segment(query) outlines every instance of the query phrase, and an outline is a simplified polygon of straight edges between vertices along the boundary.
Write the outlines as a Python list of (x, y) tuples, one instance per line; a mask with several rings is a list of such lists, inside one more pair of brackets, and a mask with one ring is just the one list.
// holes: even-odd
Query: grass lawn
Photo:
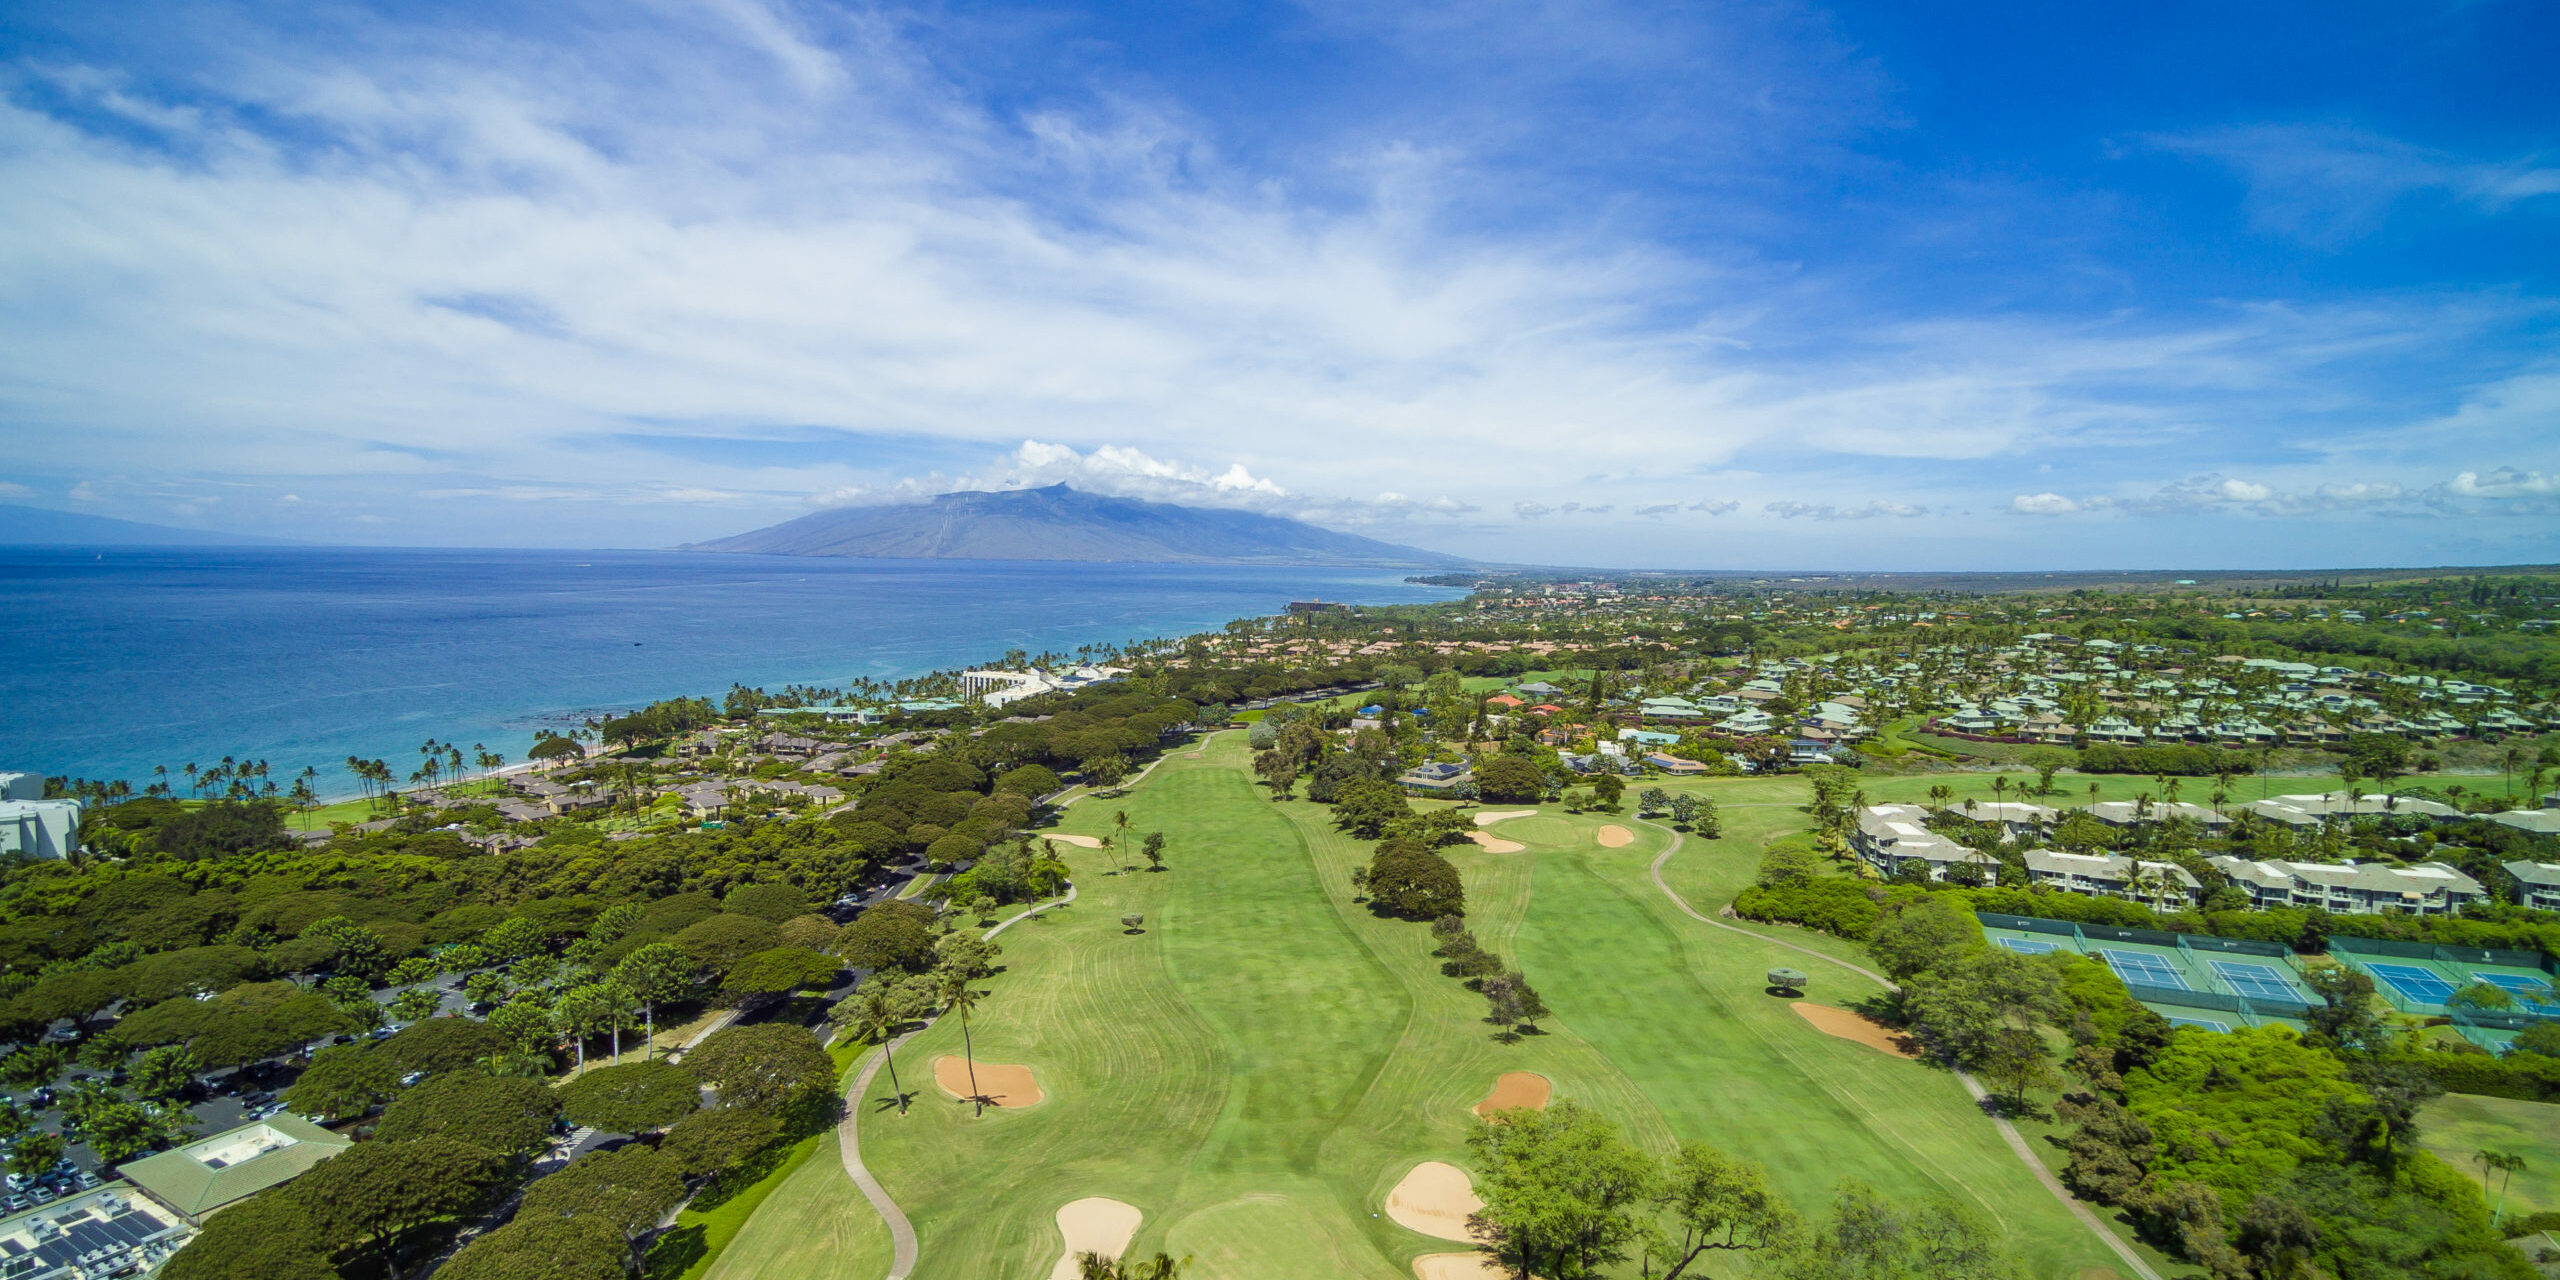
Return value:
[[(1378, 1215), (1387, 1190), (1418, 1160), (1466, 1161), (1467, 1110), (1504, 1070), (1535, 1070), (1655, 1148), (1701, 1138), (1763, 1161), (1798, 1206), (1814, 1211), (1839, 1177), (1858, 1176), (1899, 1197), (1959, 1197), (2005, 1227), (2030, 1276), (2062, 1277), (2110, 1258), (2021, 1167), (1949, 1075), (1820, 1034), (1759, 987), (1782, 953), (1680, 917), (1644, 874), (1666, 837), (1646, 827), (1631, 847), (1602, 851), (1592, 837), (1612, 817), (1547, 811), (1497, 828), (1532, 848), (1509, 856), (1456, 846), (1478, 937), (1521, 963), (1557, 1012), (1546, 1033), (1507, 1047), (1490, 1039), (1481, 998), (1439, 972), (1422, 925), (1376, 918), (1351, 900), (1349, 872), (1369, 850), (1332, 829), (1321, 806), (1270, 803), (1247, 777), (1242, 733), (1216, 736), (1197, 760), (1178, 752), (1128, 794), (1075, 805), (1061, 829), (1100, 836), (1124, 810), (1134, 830), (1166, 833), (1167, 871), (1115, 873), (1107, 852), (1059, 847), (1078, 873), (1079, 901), (1008, 930), (1001, 974), (971, 1022), (981, 1060), (1032, 1065), (1047, 1096), (1039, 1106), (977, 1115), (930, 1086), (930, 1061), (961, 1049), (961, 1027), (947, 1018), (898, 1054), (913, 1110), (891, 1111), (886, 1072), (865, 1100), (864, 1154), (924, 1242), (916, 1278), (1043, 1275), (1062, 1249), (1053, 1214), (1074, 1198), (1111, 1195), (1145, 1213), (1133, 1248), (1193, 1256), (1202, 1280), (1409, 1276), (1413, 1257), (1456, 1247), (1404, 1230)], [(794, 1167), (716, 1262), (718, 1280), (881, 1274), (887, 1239), (828, 1150)], [(1760, 836), (1802, 826), (1800, 779), (1705, 784), (1727, 805), (1728, 840), (1693, 847), (1672, 863), (1706, 889), (1751, 872)], [(1826, 973), (1815, 998), (1841, 1004), (1862, 995)], [(1124, 931), (1122, 913), (1144, 914), (1143, 932)]]
[[(2467, 1175), (2479, 1180), (2483, 1172), (2473, 1159), (2482, 1149), (2523, 1156), (2528, 1166), (2507, 1184), (2505, 1211), (2511, 1215), (2560, 1210), (2560, 1104), (2449, 1093), (2426, 1105), (2420, 1116), (2420, 1144)], [(2484, 1199), (2496, 1207), (2502, 1178), (2494, 1176), (2485, 1184)]]

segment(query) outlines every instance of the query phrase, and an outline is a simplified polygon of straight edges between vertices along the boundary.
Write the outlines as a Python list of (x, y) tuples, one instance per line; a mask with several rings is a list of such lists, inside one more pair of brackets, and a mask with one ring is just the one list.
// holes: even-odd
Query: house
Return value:
[(2298, 828), (2317, 827), (2332, 819), (2354, 817), (2424, 817), (2440, 821), (2461, 819), (2461, 812), (2443, 803), (2381, 794), (2350, 795), (2344, 791), (2319, 794), (2287, 794), (2251, 802), (2242, 808), (2265, 819)]
[(2336, 914), (2375, 914), (2394, 912), (2418, 915), (2446, 915), (2487, 896), (2479, 882), (2448, 864), (2429, 862), (2406, 868), (2371, 862), (2334, 864), (2250, 860), (2227, 855), (2208, 860), (2251, 897), (2253, 905), (2317, 908)]
[(1949, 867), (1967, 865), (1979, 867), (1986, 878), (1992, 874), (1998, 860), (1931, 831), (1922, 825), (1928, 813), (1922, 806), (1886, 804), (1860, 808), (1851, 847), (1882, 876), (1892, 877), (1908, 864), (1916, 861), (1925, 865), (1931, 880), (1944, 880)]
[(126, 1163), (118, 1172), (139, 1190), (193, 1226), (200, 1226), (208, 1216), (257, 1192), (288, 1182), (352, 1145), (352, 1141), (287, 1111), (262, 1120)]
[(1647, 719), (1703, 719), (1706, 712), (1683, 698), (1669, 697), (1665, 698), (1649, 698), (1642, 701), (1639, 707), (1640, 717)]
[(180, 1216), (120, 1181), (74, 1195), (0, 1221), (0, 1274), (11, 1280), (79, 1280), (150, 1273), (193, 1236), (193, 1230)]
[(2546, 808), (2533, 810), (2512, 810), (2489, 815), (2489, 821), (2521, 831), (2540, 834), (2560, 834), (2560, 808)]
[(2503, 864), (2505, 871), (2517, 881), (2517, 903), (2526, 907), (2545, 910), (2560, 910), (2560, 863), (2542, 863), (2520, 860)]
[(2024, 856), (2031, 883), (2043, 888), (2154, 903), (2174, 901), (2183, 906), (2201, 892), (2201, 881), (2176, 863), (2143, 860), (2113, 855), (2083, 854), (2041, 849), (2028, 851)]
[(1643, 746), (1669, 746), (1679, 744), (1679, 735), (1673, 733), (1635, 728), (1623, 728), (1618, 731), (1617, 740), (1622, 743), (1631, 741)]
[(1419, 766), (1401, 776), (1398, 781), (1409, 791), (1418, 794), (1446, 796), (1457, 792), (1460, 787), (1471, 784), (1473, 779), (1472, 770), (1464, 764), (1452, 762), (1430, 762)]
[(1485, 705), (1499, 709), (1503, 712), (1512, 711), (1527, 705), (1524, 700), (1508, 693), (1501, 693), (1485, 700)]
[(1709, 766), (1700, 762), (1656, 752), (1646, 755), (1642, 761), (1643, 765), (1674, 776), (1688, 776), (1701, 775), (1709, 772)]
[(1517, 692), (1522, 695), (1544, 699), (1563, 693), (1562, 689), (1544, 682), (1533, 682), (1518, 686)]
[(0, 801), (0, 856), (16, 855), (36, 859), (64, 859), (77, 844), (82, 804), (76, 800), (12, 800)]
[(1765, 711), (1754, 708), (1736, 714), (1716, 723), (1715, 728), (1730, 733), (1749, 736), (1768, 734), (1777, 727), (1777, 721)]
[(1950, 807), (1949, 811), (1974, 821), (1999, 825), (2007, 835), (2022, 837), (2032, 836), (2056, 822), (2060, 815), (2056, 810), (2024, 802), (1986, 802), (1975, 800)]
[(2097, 821), (2114, 828), (2129, 828), (2144, 822), (2161, 822), (2173, 817), (2184, 819), (2205, 830), (2217, 830), (2230, 824), (2233, 819), (2210, 808), (2187, 802), (2168, 802), (2108, 801), (2087, 806), (2084, 811)]

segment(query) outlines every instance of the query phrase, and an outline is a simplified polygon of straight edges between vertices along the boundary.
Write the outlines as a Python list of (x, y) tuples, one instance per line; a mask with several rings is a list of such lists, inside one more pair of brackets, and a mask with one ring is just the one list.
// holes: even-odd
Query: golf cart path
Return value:
[[(2024, 1137), (2005, 1116), (1986, 1110), (2008, 1146), (2043, 1186), (2144, 1280), (2163, 1280), (2157, 1271), (2111, 1230), (2081, 1201), (2070, 1194), (2046, 1165), (2038, 1159)], [(1894, 992), (1900, 988), (1880, 973), (1805, 946), (1721, 921), (1701, 913), (1669, 886), (1662, 876), (1662, 867), (1685, 845), (1684, 834), (1645, 819), (1636, 820), (1671, 835), (1671, 843), (1648, 867), (1652, 882), (1682, 913), (1703, 924), (1797, 952), (1862, 975)], [(1987, 1092), (1969, 1072), (1955, 1072), (1969, 1095), (1979, 1104), (1987, 1099)]]
[[(840, 1151), (847, 1175), (883, 1219), (892, 1236), (893, 1258), (885, 1280), (908, 1280), (919, 1258), (918, 1238), (908, 1217), (865, 1165), (859, 1149), (859, 1123), (862, 1101), (889, 1055), (925, 1028), (892, 1039), (884, 1052), (872, 1055), (848, 1090), (846, 1110), (839, 1127)], [(990, 940), (1013, 925), (1032, 916), (1074, 902), (1078, 892), (1071, 882), (1060, 899), (1024, 910), (989, 929), (982, 937)]]

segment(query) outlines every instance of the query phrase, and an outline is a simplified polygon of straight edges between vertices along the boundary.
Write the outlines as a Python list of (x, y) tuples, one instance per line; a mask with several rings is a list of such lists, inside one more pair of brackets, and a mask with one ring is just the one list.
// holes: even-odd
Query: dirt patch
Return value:
[(1480, 831), (1469, 833), (1469, 839), (1487, 851), (1494, 853), (1514, 853), (1523, 851), (1526, 847), (1523, 843), (1499, 838), (1487, 832)]
[(1090, 1252), (1117, 1259), (1127, 1248), (1142, 1220), (1142, 1212), (1132, 1205), (1105, 1197), (1090, 1197), (1069, 1203), (1056, 1212), (1056, 1221), (1066, 1244), (1049, 1280), (1077, 1280), (1082, 1273), (1077, 1261), (1080, 1253)]
[(1478, 827), (1489, 826), (1502, 821), (1514, 818), (1533, 816), (1538, 812), (1534, 809), (1505, 811), (1481, 812), (1474, 815), (1473, 820)]
[(1042, 838), (1063, 843), (1082, 848), (1097, 849), (1103, 847), (1101, 840), (1095, 837), (1055, 833), (1040, 833)]
[(1414, 1260), (1413, 1268), (1418, 1280), (1512, 1280), (1513, 1273), (1495, 1262), (1491, 1254), (1480, 1252), (1424, 1254)]
[[(994, 1063), (981, 1060), (974, 1063), (974, 1076), (978, 1088), (992, 1105), (1002, 1108), (1032, 1107), (1045, 1099), (1030, 1067), (1017, 1064)], [(936, 1082), (947, 1094), (963, 1100), (970, 1098), (972, 1068), (962, 1056), (944, 1055), (936, 1059), (933, 1065)]]
[(1915, 1042), (1910, 1037), (1874, 1022), (1852, 1011), (1798, 1000), (1791, 1007), (1816, 1028), (1830, 1035), (1857, 1042), (1901, 1058), (1915, 1059), (1919, 1056)]
[(1552, 1084), (1545, 1076), (1527, 1072), (1506, 1072), (1499, 1077), (1491, 1094), (1474, 1106), (1473, 1111), (1481, 1117), (1498, 1111), (1522, 1108), (1545, 1110), (1552, 1094)]
[(2100, 1266), (2083, 1268), (2075, 1272), (2074, 1280), (2120, 1280), (2119, 1273), (2112, 1268)]
[(1625, 847), (1633, 842), (1634, 834), (1627, 828), (1616, 825), (1605, 825), (1599, 829), (1596, 839), (1599, 845), (1606, 848), (1614, 848)]
[(1469, 1174), (1456, 1167), (1439, 1161), (1426, 1161), (1414, 1167), (1388, 1195), (1384, 1211), (1391, 1220), (1409, 1229), (1438, 1238), (1457, 1241), (1472, 1240), (1467, 1228), (1468, 1217), (1482, 1208), (1484, 1203), (1474, 1194)]

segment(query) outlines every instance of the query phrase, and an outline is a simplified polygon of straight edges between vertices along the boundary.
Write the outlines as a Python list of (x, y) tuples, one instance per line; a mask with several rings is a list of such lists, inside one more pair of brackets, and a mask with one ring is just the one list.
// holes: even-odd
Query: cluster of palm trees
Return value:
[[(192, 799), (248, 800), (275, 797), (280, 789), (270, 779), (270, 765), (263, 759), (241, 760), (227, 754), (214, 766), (201, 766), (190, 761), (179, 770)], [(154, 766), (154, 781), (145, 788), (145, 795), (174, 798), (175, 788), (168, 766)]]

